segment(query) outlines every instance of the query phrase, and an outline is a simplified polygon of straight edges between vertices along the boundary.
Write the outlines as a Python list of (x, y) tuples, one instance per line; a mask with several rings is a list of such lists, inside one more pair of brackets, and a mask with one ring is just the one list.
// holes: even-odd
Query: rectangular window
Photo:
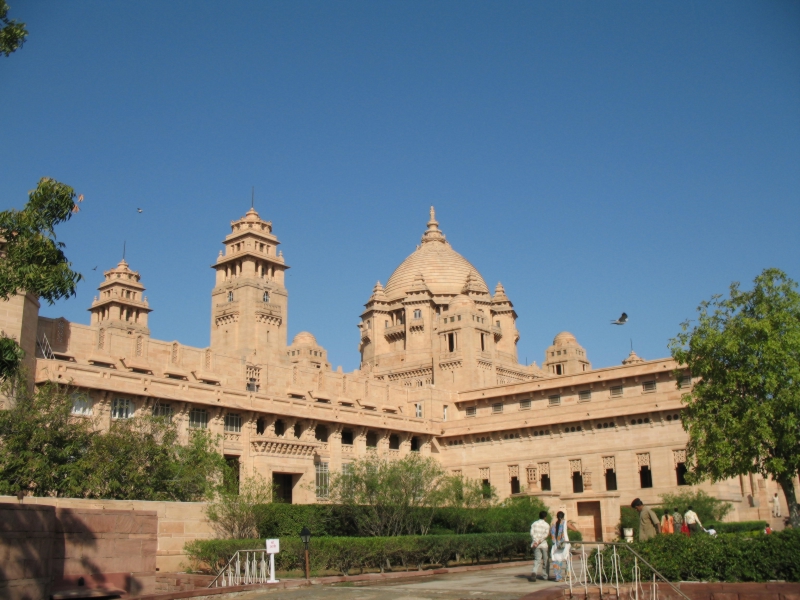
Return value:
[(549, 405), (552, 406), (556, 406), (560, 405), (561, 400), (560, 395), (553, 395), (549, 396)]
[(168, 422), (172, 422), (174, 412), (171, 404), (158, 402), (153, 407), (153, 416), (156, 417), (165, 418)]
[(684, 462), (679, 462), (676, 466), (676, 477), (678, 486), (683, 486), (688, 485), (685, 478), (687, 471), (686, 466)]
[(541, 490), (544, 491), (551, 491), (551, 489), (550, 476), (546, 474), (542, 475), (540, 480), (541, 484)]
[(530, 398), (525, 400), (521, 400), (519, 404), (520, 411), (521, 410), (527, 410), (531, 408), (531, 402)]
[(189, 427), (195, 429), (207, 429), (208, 423), (208, 412), (203, 409), (192, 409), (189, 414)]
[(417, 309), (418, 310), (414, 310), (413, 317), (414, 319), (418, 319), (422, 318), (421, 310)]
[(422, 418), (423, 414), (423, 407), (421, 403), (417, 403), (416, 405), (415, 403), (415, 416), (418, 418)]
[(584, 490), (582, 473), (578, 471), (572, 472), (573, 493), (583, 493)]
[(612, 398), (621, 397), (623, 396), (623, 386), (614, 386), (610, 388), (610, 395)]
[(114, 398), (112, 406), (112, 419), (127, 419), (132, 417), (134, 412), (134, 406), (132, 400), (120, 398)]
[[(329, 495), (329, 463), (325, 462), (320, 462), (315, 465), (315, 486), (316, 498), (321, 499), (327, 499)], [(343, 466), (343, 474), (344, 472), (344, 464)]]
[(656, 381), (645, 381), (647, 382), (643, 382), (642, 387), (643, 392), (647, 393), (648, 392), (655, 392), (656, 390)]
[(477, 407), (473, 406), (471, 407), (467, 407), (466, 410), (466, 416), (469, 417), (475, 417), (477, 413)]
[(519, 494), (520, 492), (520, 485), (519, 478), (517, 477), (511, 477), (511, 494)]
[(503, 411), (503, 404), (501, 403), (496, 403), (492, 405), (492, 412), (495, 414), (502, 413)]
[(640, 469), (640, 480), (641, 488), (653, 488), (652, 477), (652, 473), (649, 466), (642, 466)]
[(609, 468), (610, 469), (606, 469), (605, 473), (606, 491), (617, 491), (617, 485), (616, 474), (614, 470)]
[(447, 419), (448, 405), (444, 405), (443, 408), (443, 421), (447, 421)]
[(455, 334), (453, 333), (448, 333), (447, 336), (448, 351), (450, 352), (454, 352), (456, 347), (455, 342)]
[(592, 392), (589, 390), (586, 390), (579, 392), (579, 400), (582, 402), (590, 401), (592, 396)]
[(242, 428), (242, 420), (241, 416), (237, 414), (228, 413), (225, 415), (224, 430), (225, 432), (229, 432), (240, 433)]
[(692, 384), (692, 379), (690, 375), (685, 375), (680, 381), (679, 385), (680, 389), (682, 389), (691, 388)]
[(92, 415), (92, 403), (89, 397), (83, 394), (76, 394), (71, 395), (72, 401), (72, 405), (71, 414), (76, 415)]
[(341, 431), (341, 441), (342, 445), (352, 446), (354, 442), (354, 435), (352, 430), (346, 430)]

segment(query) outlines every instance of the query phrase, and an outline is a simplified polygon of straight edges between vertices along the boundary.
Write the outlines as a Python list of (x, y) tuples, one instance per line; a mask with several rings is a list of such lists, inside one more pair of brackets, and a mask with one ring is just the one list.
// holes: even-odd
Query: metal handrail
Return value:
[[(266, 567), (266, 560), (264, 556), (267, 551), (263, 548), (258, 549), (248, 549), (238, 550), (233, 554), (228, 562), (220, 571), (208, 586), (208, 588), (217, 587), (228, 587), (233, 584), (232, 581), (244, 578), (246, 583), (250, 583), (250, 580), (266, 580), (264, 572), (260, 573), (250, 573), (250, 562), (249, 553), (254, 553), (253, 564), (255, 570), (257, 563), (255, 556), (257, 552), (262, 554), (262, 569)], [(245, 574), (241, 575), (241, 560), (240, 553), (245, 553)], [(235, 560), (236, 562), (235, 574), (231, 568)], [(219, 577), (222, 577), (222, 584), (218, 584)], [(227, 583), (225, 577), (226, 573), (228, 577)], [(254, 581), (260, 583), (263, 581)]]
[[(670, 586), (674, 591), (687, 600), (691, 599), (671, 582), (664, 577), (658, 570), (639, 553), (630, 546), (630, 544), (621, 542), (592, 542), (576, 541), (576, 544), (600, 546), (604, 546), (621, 547), (625, 548), (635, 556), (639, 560), (652, 570), (653, 574)], [(600, 572), (600, 594), (602, 598), (602, 569)], [(584, 587), (588, 588), (586, 581)], [(617, 582), (617, 590), (619, 586)]]

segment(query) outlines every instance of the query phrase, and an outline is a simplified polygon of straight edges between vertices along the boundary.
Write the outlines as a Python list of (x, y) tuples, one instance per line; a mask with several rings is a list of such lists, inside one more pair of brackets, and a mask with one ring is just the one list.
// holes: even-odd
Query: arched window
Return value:
[(268, 303), (270, 302), (270, 296), (268, 291), (264, 291), (263, 294), (263, 299), (262, 297), (263, 302)]

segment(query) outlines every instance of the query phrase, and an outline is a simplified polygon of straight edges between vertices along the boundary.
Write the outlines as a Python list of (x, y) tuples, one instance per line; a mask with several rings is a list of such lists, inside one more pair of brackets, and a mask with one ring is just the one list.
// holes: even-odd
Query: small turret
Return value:
[(143, 295), (145, 288), (141, 283), (139, 273), (131, 270), (127, 262), (123, 258), (116, 267), (104, 272), (104, 280), (98, 288), (99, 296), (95, 298), (89, 310), (91, 314), (91, 322), (92, 326), (117, 328), (139, 333), (150, 336), (147, 324), (150, 309), (147, 300)]

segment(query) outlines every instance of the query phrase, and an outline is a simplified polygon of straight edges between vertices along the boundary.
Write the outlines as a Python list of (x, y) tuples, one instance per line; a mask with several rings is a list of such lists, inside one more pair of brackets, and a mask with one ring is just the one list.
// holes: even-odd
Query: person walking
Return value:
[(776, 491), (773, 497), (770, 502), (772, 503), (772, 516), (777, 518), (781, 517), (781, 509), (779, 496)]
[(672, 516), (673, 518), (673, 529), (675, 534), (680, 534), (682, 529), (683, 521), (683, 515), (679, 512), (678, 508), (674, 508)]
[(645, 506), (639, 498), (635, 498), (630, 506), (639, 512), (639, 541), (644, 541), (652, 538), (659, 534), (660, 528), (660, 522), (657, 515), (650, 508)]
[(566, 577), (567, 562), (570, 558), (570, 546), (564, 512), (559, 511), (556, 516), (557, 518), (550, 530), (550, 534), (552, 542), (551, 558), (555, 581), (561, 581)]
[(669, 513), (669, 509), (667, 509), (662, 516), (661, 521), (660, 530), (662, 534), (670, 534), (674, 533), (674, 521), (673, 516)]
[[(532, 523), (530, 531), (534, 556), (534, 561), (532, 573), (532, 577), (534, 581), (540, 578), (547, 581), (549, 577), (549, 558), (547, 537), (550, 533), (550, 524), (544, 519), (547, 515), (547, 511), (540, 511), (538, 520)], [(540, 567), (543, 567), (543, 573), (541, 577), (538, 575)]]
[(694, 534), (703, 530), (702, 524), (697, 514), (693, 511), (693, 507), (689, 506), (684, 516), (684, 521), (688, 527), (690, 534)]

